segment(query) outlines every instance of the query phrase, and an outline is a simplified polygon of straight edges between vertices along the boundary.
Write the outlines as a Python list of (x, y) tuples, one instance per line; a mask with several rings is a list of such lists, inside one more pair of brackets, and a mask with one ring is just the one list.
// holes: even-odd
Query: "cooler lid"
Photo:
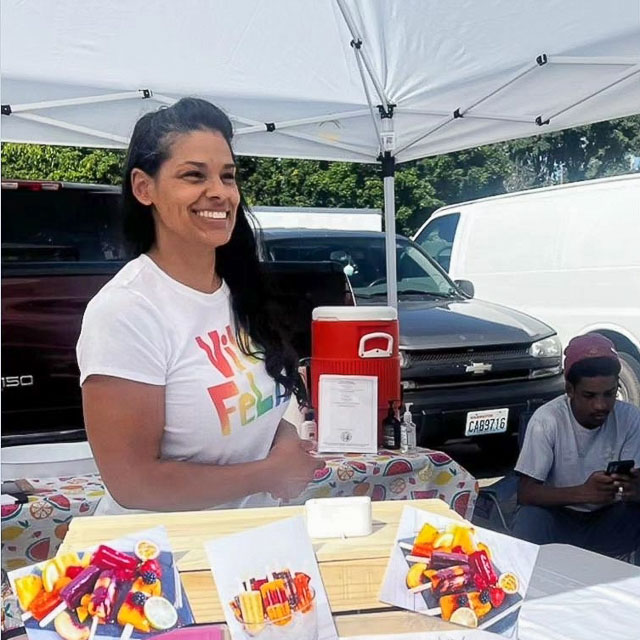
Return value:
[(326, 306), (313, 309), (312, 316), (312, 320), (331, 321), (392, 321), (397, 320), (397, 309), (387, 306), (367, 306)]

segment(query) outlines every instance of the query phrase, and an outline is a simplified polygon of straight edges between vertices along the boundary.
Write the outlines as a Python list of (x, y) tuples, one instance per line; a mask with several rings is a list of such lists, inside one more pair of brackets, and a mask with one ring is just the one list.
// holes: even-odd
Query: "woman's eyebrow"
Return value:
[(206, 168), (206, 163), (197, 161), (189, 160), (182, 162), (181, 165), (193, 165), (199, 168)]
[[(187, 165), (192, 165), (197, 167), (203, 169), (207, 168), (207, 163), (198, 161), (190, 160), (182, 162), (180, 166)], [(228, 163), (223, 165), (223, 169), (236, 169), (236, 163)]]

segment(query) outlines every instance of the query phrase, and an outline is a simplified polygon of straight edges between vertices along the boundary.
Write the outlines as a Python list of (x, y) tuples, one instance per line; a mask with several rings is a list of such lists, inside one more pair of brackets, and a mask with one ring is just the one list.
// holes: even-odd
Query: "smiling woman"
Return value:
[(304, 402), (305, 390), (297, 371), (297, 358), (289, 342), (260, 271), (254, 234), (236, 179), (231, 123), (220, 109), (202, 100), (189, 98), (141, 118), (134, 129), (127, 157), (123, 190), (125, 232), (136, 256), (100, 291), (87, 307), (77, 350), (82, 385), (85, 425), (96, 460), (109, 494), (100, 506), (99, 513), (117, 513), (127, 509), (176, 510), (274, 504), (274, 499), (298, 496), (322, 464), (309, 455), (310, 444), (299, 439), (294, 428), (282, 419), (291, 393)]

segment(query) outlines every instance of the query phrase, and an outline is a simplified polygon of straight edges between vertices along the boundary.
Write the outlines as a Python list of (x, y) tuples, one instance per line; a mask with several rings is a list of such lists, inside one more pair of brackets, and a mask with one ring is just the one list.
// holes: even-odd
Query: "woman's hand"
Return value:
[(267, 459), (270, 463), (273, 477), (268, 481), (269, 491), (274, 498), (287, 500), (297, 497), (313, 479), (315, 471), (325, 467), (324, 461), (314, 457), (309, 453), (313, 446), (312, 442), (303, 440), (296, 436), (289, 435), (285, 437), (277, 438)]

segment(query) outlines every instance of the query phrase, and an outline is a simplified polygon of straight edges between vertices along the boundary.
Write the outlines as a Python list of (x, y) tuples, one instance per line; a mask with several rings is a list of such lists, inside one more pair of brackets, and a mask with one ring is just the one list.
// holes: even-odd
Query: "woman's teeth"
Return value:
[(194, 212), (200, 217), (212, 219), (225, 219), (229, 216), (227, 211), (223, 211), (204, 210)]

